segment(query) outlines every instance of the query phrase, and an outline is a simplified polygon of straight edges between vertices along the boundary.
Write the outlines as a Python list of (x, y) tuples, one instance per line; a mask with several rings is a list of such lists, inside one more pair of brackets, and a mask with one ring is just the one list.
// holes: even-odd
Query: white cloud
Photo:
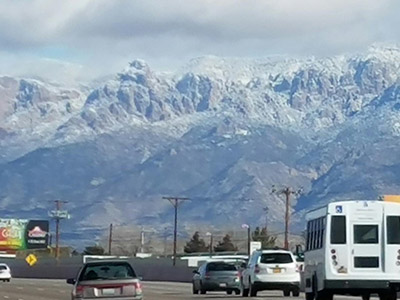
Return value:
[[(194, 56), (210, 54), (232, 56), (256, 56), (281, 53), (323, 55), (362, 49), (375, 42), (383, 42), (387, 40), (398, 42), (400, 31), (396, 13), (400, 7), (399, 0), (339, 0), (331, 1), (309, 0), (147, 0), (140, 1), (128, 0), (81, 0), (77, 1), (29, 0), (2, 0), (0, 4), (0, 51), (18, 53), (19, 56), (46, 55), (41, 53), (41, 49), (56, 47), (73, 51), (74, 59), (100, 73), (121, 66), (123, 62), (139, 56), (157, 65), (173, 66), (177, 63)], [(60, 54), (59, 59), (71, 59)]]

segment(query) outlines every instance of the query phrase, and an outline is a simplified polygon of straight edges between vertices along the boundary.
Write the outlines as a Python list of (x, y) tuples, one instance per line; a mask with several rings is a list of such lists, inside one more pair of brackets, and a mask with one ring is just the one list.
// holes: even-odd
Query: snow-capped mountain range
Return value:
[(303, 186), (305, 193), (292, 203), (299, 216), (294, 224), (301, 229), (301, 214), (307, 209), (335, 199), (363, 198), (374, 199), (380, 194), (400, 193), (400, 142), (400, 47), (372, 47), (367, 53), (320, 59), (275, 57), (267, 59), (249, 59), (206, 57), (194, 59), (174, 73), (153, 71), (144, 61), (135, 60), (111, 80), (96, 88), (72, 88), (24, 78), (0, 77), (0, 206), (4, 216), (39, 217), (47, 214), (50, 199), (58, 198), (69, 200), (68, 206), (79, 226), (105, 226), (110, 223), (159, 224), (169, 222), (171, 215), (169, 204), (160, 198), (166, 195), (185, 195), (193, 199), (182, 207), (182, 222), (227, 223), (240, 226), (243, 222), (265, 224), (264, 206), (269, 206), (268, 222), (278, 228), (283, 216), (283, 199), (271, 193), (271, 185)]

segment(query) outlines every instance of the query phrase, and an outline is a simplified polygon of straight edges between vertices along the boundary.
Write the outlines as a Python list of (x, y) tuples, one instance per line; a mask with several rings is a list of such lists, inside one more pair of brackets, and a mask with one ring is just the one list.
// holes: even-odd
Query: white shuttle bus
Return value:
[(370, 298), (371, 294), (378, 294), (380, 299), (390, 300), (397, 299), (397, 293), (400, 289), (400, 204), (392, 202), (376, 201), (345, 201), (331, 203), (325, 207), (311, 211), (307, 215), (307, 237), (304, 267), (304, 275), (306, 300), (331, 300), (334, 294), (342, 294), (360, 296), (365, 300)]

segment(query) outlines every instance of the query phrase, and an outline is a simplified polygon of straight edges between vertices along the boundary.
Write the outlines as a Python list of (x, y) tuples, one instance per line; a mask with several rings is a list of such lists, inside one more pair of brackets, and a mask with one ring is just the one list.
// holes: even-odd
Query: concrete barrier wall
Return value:
[[(37, 264), (31, 267), (23, 260), (17, 259), (0, 259), (0, 262), (6, 262), (10, 267), (14, 278), (34, 278), (57, 279), (61, 279), (74, 278), (83, 264), (82, 257), (71, 257), (73, 258), (62, 259), (57, 262), (55, 259), (40, 259)], [(139, 259), (133, 258), (128, 260), (136, 271), (137, 275), (142, 277), (146, 281), (160, 281), (183, 282), (191, 282), (193, 268), (187, 267), (187, 262), (177, 261), (177, 265), (174, 267), (171, 259)]]

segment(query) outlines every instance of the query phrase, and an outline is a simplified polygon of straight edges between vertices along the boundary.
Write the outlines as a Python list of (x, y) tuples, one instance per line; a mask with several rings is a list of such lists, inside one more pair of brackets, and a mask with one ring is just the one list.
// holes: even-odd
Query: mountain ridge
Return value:
[(400, 49), (393, 47), (372, 48), (365, 54), (330, 58), (250, 60), (210, 57), (194, 59), (175, 73), (155, 72), (142, 60), (131, 61), (128, 67), (104, 84), (87, 92), (23, 79), (0, 79), (0, 206), (11, 216), (16, 216), (21, 205), (38, 216), (44, 213), (45, 205), (38, 205), (40, 199), (56, 197), (69, 200), (71, 211), (80, 225), (94, 224), (98, 226), (113, 222), (150, 223), (162, 224), (168, 222), (171, 213), (168, 206), (160, 200), (163, 195), (187, 195), (194, 200), (183, 207), (183, 222), (253, 222), (257, 225), (265, 220), (263, 207), (268, 206), (271, 226), (281, 227), (283, 214), (283, 199), (270, 193), (272, 185), (304, 186), (305, 193), (298, 199), (293, 199), (293, 209), (299, 214), (292, 226), (301, 230), (303, 210), (335, 200), (360, 196), (373, 198), (382, 193), (396, 192), (400, 178), (396, 171), (400, 130)]

